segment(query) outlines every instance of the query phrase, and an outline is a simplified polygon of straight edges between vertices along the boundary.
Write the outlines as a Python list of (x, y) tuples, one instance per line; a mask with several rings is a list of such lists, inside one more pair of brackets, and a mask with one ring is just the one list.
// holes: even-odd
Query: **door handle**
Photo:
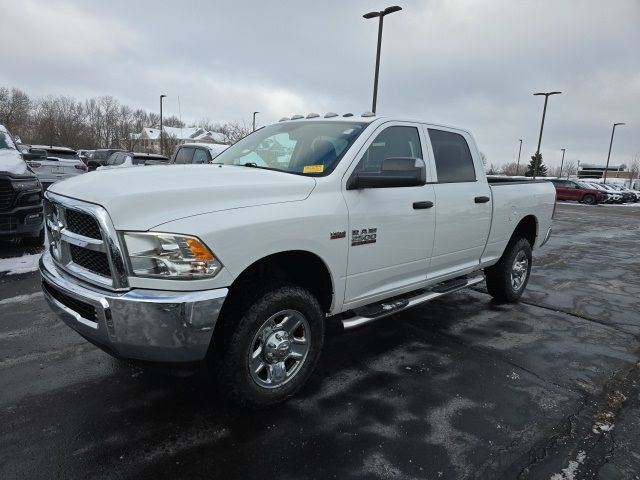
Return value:
[(490, 197), (486, 196), (479, 196), (474, 198), (475, 203), (486, 203), (490, 201)]
[(428, 209), (433, 207), (434, 203), (430, 201), (422, 201), (418, 202), (414, 202), (413, 205), (413, 209)]

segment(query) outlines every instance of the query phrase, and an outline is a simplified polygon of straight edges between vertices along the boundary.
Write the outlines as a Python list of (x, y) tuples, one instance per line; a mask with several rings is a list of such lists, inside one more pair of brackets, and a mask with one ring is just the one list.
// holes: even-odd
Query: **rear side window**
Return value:
[(185, 164), (192, 163), (192, 158), (194, 154), (194, 149), (186, 147), (179, 149), (175, 159), (175, 164)]
[(205, 151), (201, 149), (196, 149), (194, 154), (193, 157), (192, 163), (197, 164), (201, 164), (208, 163), (209, 161), (209, 157), (206, 151)]
[(428, 130), (434, 152), (438, 183), (471, 182), (476, 181), (475, 171), (473, 161), (470, 150), (466, 141), (462, 135), (456, 133), (432, 129)]
[(423, 158), (418, 130), (416, 127), (402, 126), (393, 126), (385, 129), (376, 137), (372, 144), (368, 147), (355, 171), (378, 172), (381, 170), (382, 163), (385, 159), (392, 158)]

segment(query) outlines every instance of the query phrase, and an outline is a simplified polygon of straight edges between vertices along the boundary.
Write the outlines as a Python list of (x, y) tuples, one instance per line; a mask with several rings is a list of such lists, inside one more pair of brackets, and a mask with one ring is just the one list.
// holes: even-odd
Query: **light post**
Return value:
[(563, 177), (562, 176), (562, 173), (563, 165), (565, 154), (566, 149), (564, 148), (561, 149), (562, 153), (562, 157), (560, 169), (559, 178)]
[(612, 148), (612, 144), (616, 127), (617, 126), (621, 125), (625, 125), (625, 123), (614, 123), (613, 125), (610, 143), (608, 154), (607, 161), (604, 174), (604, 178), (603, 183), (606, 183), (607, 178), (607, 174), (609, 165), (611, 152)]
[(379, 22), (376, 61), (373, 92), (372, 111), (374, 113), (376, 112), (377, 96), (379, 72), (380, 59), (383, 23), (384, 16), (402, 10), (402, 7), (397, 6), (386, 7), (383, 11), (375, 12), (370, 12), (362, 16), (366, 19), (369, 19), (379, 17)]
[(160, 96), (160, 153), (162, 156), (163, 152), (163, 99), (167, 96), (163, 94), (161, 95)]
[(517, 163), (516, 172), (516, 176), (519, 176), (519, 165), (521, 156), (522, 144), (522, 139), (519, 139), (519, 149)]
[(253, 114), (253, 124), (252, 131), (255, 131), (256, 127), (256, 114), (261, 113), (257, 111), (254, 111)]
[(539, 159), (540, 153), (541, 142), (544, 125), (545, 120), (548, 97), (552, 95), (560, 94), (563, 92), (556, 91), (552, 92), (540, 92), (532, 94), (535, 96), (545, 96), (545, 99), (541, 124), (535, 162), (533, 175), (533, 179), (535, 179), (537, 175), (540, 161)]

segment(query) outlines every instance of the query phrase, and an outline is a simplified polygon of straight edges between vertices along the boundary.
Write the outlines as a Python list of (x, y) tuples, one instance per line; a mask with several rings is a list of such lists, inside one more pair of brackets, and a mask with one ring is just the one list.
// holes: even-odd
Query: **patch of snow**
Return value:
[(550, 478), (550, 480), (575, 480), (577, 471), (580, 465), (583, 464), (586, 457), (586, 452), (580, 451), (577, 456), (576, 460), (569, 461), (569, 465), (559, 473), (554, 474)]
[(515, 373), (517, 372), (513, 372), (509, 375), (507, 375), (507, 378), (514, 380), (519, 380), (520, 378), (519, 374)]
[(37, 254), (25, 255), (18, 257), (0, 259), (0, 273), (6, 272), (7, 275), (20, 274), (36, 271), (38, 268), (38, 263), (42, 253)]
[(6, 172), (18, 175), (23, 175), (27, 173), (27, 165), (18, 151), (14, 149), (11, 148), (7, 149), (0, 149), (0, 171)]
[(24, 303), (38, 297), (43, 296), (42, 292), (35, 292), (30, 294), (20, 295), (13, 297), (7, 298), (0, 300), (0, 305), (4, 305), (14, 303)]

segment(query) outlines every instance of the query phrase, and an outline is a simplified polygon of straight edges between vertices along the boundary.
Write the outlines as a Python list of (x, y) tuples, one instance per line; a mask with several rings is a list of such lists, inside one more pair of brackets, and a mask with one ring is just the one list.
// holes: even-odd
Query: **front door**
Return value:
[(429, 173), (423, 134), (417, 124), (393, 122), (380, 126), (359, 154), (356, 167), (345, 175), (343, 182), (343, 192), (349, 212), (349, 249), (345, 298), (348, 309), (371, 302), (392, 291), (405, 291), (417, 288), (426, 281), (429, 257), (432, 249), (435, 224), (435, 207), (427, 208), (416, 202), (434, 202), (433, 186), (429, 184), (410, 187), (346, 189), (346, 182), (357, 171), (380, 172), (382, 161), (388, 158), (419, 158), (424, 159)]

